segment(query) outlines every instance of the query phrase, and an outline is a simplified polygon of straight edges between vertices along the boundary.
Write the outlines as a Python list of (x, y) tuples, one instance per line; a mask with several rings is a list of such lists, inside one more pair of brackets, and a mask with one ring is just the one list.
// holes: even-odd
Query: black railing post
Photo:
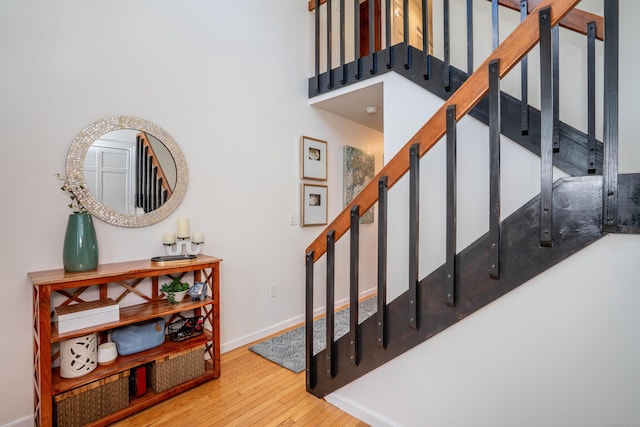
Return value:
[(315, 69), (316, 87), (316, 91), (318, 94), (321, 90), (320, 75), (320, 0), (315, 0), (315, 16), (314, 14), (315, 20)]
[(450, 27), (449, 23), (450, 19), (449, 14), (449, 0), (443, 0), (443, 41), (444, 45), (443, 60), (443, 68), (442, 72), (443, 84), (445, 91), (450, 91)]
[(345, 46), (346, 40), (345, 30), (346, 32), (345, 23), (345, 0), (340, 0), (340, 17), (339, 15), (340, 23), (340, 66), (342, 71), (341, 80), (341, 84), (345, 84), (347, 81), (347, 72), (348, 68), (345, 62)]
[(596, 89), (595, 62), (595, 44), (596, 22), (591, 22), (587, 24), (587, 111), (588, 123), (587, 127), (588, 149), (588, 175), (596, 174), (596, 138), (595, 134), (596, 128), (596, 98), (595, 93)]
[(335, 374), (335, 344), (334, 340), (335, 334), (335, 325), (334, 321), (335, 317), (335, 230), (330, 230), (326, 236), (326, 254), (327, 258), (326, 265), (326, 279), (327, 283), (326, 292), (326, 348), (325, 352), (326, 362), (326, 369), (325, 373), (327, 377), (333, 377)]
[(499, 58), (490, 62), (489, 67), (489, 154), (490, 179), (489, 194), (490, 199), (489, 224), (488, 273), (490, 278), (499, 279), (500, 275), (501, 236), (500, 213), (501, 209), (500, 192), (500, 160), (501, 110), (500, 97)]
[(405, 51), (405, 63), (404, 65), (405, 69), (410, 69), (412, 66), (412, 51), (410, 46), (409, 35), (409, 0), (403, 0), (403, 39)]
[(470, 76), (473, 72), (474, 67), (473, 62), (473, 54), (474, 50), (473, 41), (473, 0), (467, 0), (466, 7), (467, 17), (466, 15), (467, 29), (467, 76)]
[(359, 30), (360, 26), (360, 13), (359, 0), (354, 0), (354, 51), (356, 66), (355, 75), (355, 79), (358, 80), (361, 78), (361, 66), (360, 43), (360, 34)]
[(350, 359), (353, 364), (358, 365), (359, 361), (359, 344), (358, 317), (359, 311), (358, 307), (359, 287), (359, 225), (360, 221), (359, 206), (355, 206), (351, 209), (350, 216), (350, 346)]
[(332, 0), (326, 0), (326, 16), (327, 28), (326, 35), (327, 33), (326, 48), (326, 55), (328, 83), (327, 85), (328, 89), (332, 89), (334, 85), (334, 77), (332, 67), (332, 17), (333, 13), (332, 8)]
[(552, 31), (550, 23), (550, 8), (546, 7), (539, 12), (540, 43), (540, 68), (541, 90), (541, 118), (540, 131), (541, 135), (540, 148), (541, 165), (540, 224), (539, 236), (541, 246), (548, 247), (552, 245), (552, 198), (553, 172), (552, 168), (553, 144), (553, 89), (552, 78), (553, 74), (552, 57)]
[(375, 48), (376, 48), (375, 42), (376, 26), (377, 22), (375, 12), (375, 4), (374, 0), (369, 0), (369, 29), (370, 45), (371, 63), (370, 74), (374, 75), (377, 74), (377, 66), (378, 54)]
[(376, 317), (377, 329), (377, 343), (379, 347), (386, 348), (387, 339), (386, 304), (387, 276), (387, 204), (388, 178), (384, 176), (380, 178), (378, 191), (379, 195), (378, 200), (378, 245), (377, 276), (377, 312)]
[(492, 0), (492, 49), (495, 50), (499, 45), (499, 0)]
[(429, 23), (428, 2), (427, 0), (423, 0), (421, 5), (422, 9), (422, 35), (423, 41), (422, 45), (423, 53), (423, 75), (426, 80), (430, 79), (431, 72), (430, 65), (431, 65), (429, 47)]
[(619, 0), (605, 0), (604, 5), (605, 28), (604, 35), (604, 96), (603, 140), (604, 148), (603, 173), (603, 231), (616, 231), (617, 227), (618, 207), (618, 119), (619, 77), (618, 73), (619, 51)]
[(419, 305), (420, 305), (418, 272), (419, 266), (419, 192), (420, 176), (419, 172), (420, 154), (420, 147), (419, 143), (415, 143), (410, 147), (409, 206), (409, 301), (409, 326), (413, 329), (418, 329), (420, 317)]
[(388, 54), (387, 69), (393, 68), (394, 64), (394, 54), (392, 49), (390, 49), (391, 45), (392, 32), (391, 31), (391, 0), (385, 0), (385, 43)]
[(446, 262), (445, 270), (446, 272), (445, 285), (445, 301), (448, 306), (455, 306), (456, 261), (457, 215), (457, 186), (456, 182), (457, 168), (457, 134), (456, 111), (456, 104), (447, 107), (446, 114), (446, 180)]
[[(528, 134), (529, 128), (529, 116), (528, 93), (528, 55), (525, 55), (521, 61), (521, 133), (524, 135)], [(521, 22), (525, 20), (528, 14), (528, 0), (521, 0), (520, 5), (520, 14)]]
[(306, 386), (308, 391), (315, 388), (317, 381), (317, 376), (316, 367), (314, 362), (313, 345), (313, 305), (314, 271), (314, 251), (312, 250), (306, 254), (305, 261), (306, 268), (305, 277), (306, 298), (305, 303), (305, 345), (306, 373)]
[(559, 24), (556, 24), (552, 29), (552, 76), (553, 98), (553, 133), (552, 140), (553, 152), (560, 152), (559, 123)]

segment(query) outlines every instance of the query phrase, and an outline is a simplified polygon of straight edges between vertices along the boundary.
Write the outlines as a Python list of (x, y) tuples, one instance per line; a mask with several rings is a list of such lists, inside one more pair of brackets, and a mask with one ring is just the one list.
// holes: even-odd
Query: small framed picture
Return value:
[(327, 143), (328, 142), (305, 136), (301, 136), (301, 175), (302, 179), (321, 180), (327, 180)]
[(302, 216), (301, 226), (323, 225), (327, 224), (327, 185), (302, 184), (302, 210), (301, 208)]

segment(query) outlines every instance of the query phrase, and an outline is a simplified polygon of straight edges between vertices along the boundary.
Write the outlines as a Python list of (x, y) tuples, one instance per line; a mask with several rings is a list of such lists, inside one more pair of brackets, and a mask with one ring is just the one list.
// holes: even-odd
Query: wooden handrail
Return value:
[(420, 142), (420, 157), (430, 150), (445, 133), (446, 127), (446, 111), (449, 106), (456, 105), (456, 120), (458, 121), (472, 109), (488, 92), (488, 66), (490, 61), (500, 59), (499, 75), (501, 79), (535, 46), (539, 39), (539, 20), (537, 12), (540, 8), (551, 7), (551, 26), (555, 25), (574, 8), (580, 0), (542, 0), (538, 6), (503, 42), (463, 84), (401, 149), (362, 191), (324, 230), (306, 249), (307, 254), (312, 251), (315, 262), (326, 252), (326, 233), (332, 230), (335, 232), (335, 241), (339, 240), (350, 227), (350, 210), (358, 204), (361, 212), (366, 212), (378, 199), (378, 181), (383, 175), (388, 177), (388, 188), (392, 187), (409, 170), (409, 152), (412, 144)]
[[(587, 24), (590, 22), (596, 22), (596, 37), (599, 41), (604, 39), (604, 21), (603, 17), (580, 9), (574, 9), (567, 14), (568, 15), (559, 22), (561, 26), (570, 30), (587, 35)], [(519, 11), (520, 9), (520, 0), (499, 0), (499, 4), (508, 8)], [(528, 7), (529, 13), (539, 5), (542, 0), (528, 0)], [(308, 10), (311, 11), (315, 10), (315, 0), (308, 0)], [(321, 5), (326, 3), (326, 0), (320, 0)]]
[[(596, 25), (596, 39), (600, 40), (604, 40), (604, 17), (579, 9), (572, 9), (560, 22), (560, 26), (585, 35), (587, 34), (587, 24), (594, 21)], [(520, 10), (520, 0), (499, 0), (499, 4), (508, 8), (518, 11)], [(536, 7), (537, 7), (542, 0), (527, 0), (528, 14)]]

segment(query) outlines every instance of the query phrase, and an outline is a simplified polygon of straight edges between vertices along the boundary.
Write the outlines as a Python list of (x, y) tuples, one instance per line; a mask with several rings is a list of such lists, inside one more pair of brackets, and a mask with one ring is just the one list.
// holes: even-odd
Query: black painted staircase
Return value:
[[(617, 68), (607, 70), (609, 82), (605, 82), (605, 142), (593, 145), (593, 137), (554, 119), (550, 104), (544, 101), (545, 96), (551, 97), (551, 78), (542, 72), (543, 111), (527, 106), (528, 121), (527, 132), (522, 132), (522, 101), (499, 91), (498, 74), (501, 52), (494, 52), (489, 60), (489, 70), (479, 68), (472, 77), (405, 44), (391, 47), (309, 79), (310, 97), (358, 81), (366, 75), (395, 71), (446, 100), (445, 104), (385, 167), (376, 178), (323, 232), (309, 247), (306, 254), (307, 318), (307, 391), (321, 398), (412, 348), (502, 296), (609, 233), (640, 233), (640, 174), (619, 175), (617, 171), (617, 77)], [(386, 193), (408, 170), (410, 185), (410, 235), (418, 236), (419, 206), (419, 160), (441, 136), (445, 110), (446, 114), (447, 158), (447, 262), (422, 279), (418, 279), (418, 241), (409, 242), (409, 289), (391, 302), (386, 301)], [(378, 206), (378, 312), (360, 325), (352, 318), (350, 332), (338, 340), (334, 339), (332, 327), (327, 328), (327, 348), (314, 356), (311, 329), (313, 315), (314, 264), (322, 255), (327, 257), (327, 324), (332, 325), (334, 285), (335, 241), (348, 231), (351, 239), (351, 314), (357, 314), (358, 278), (358, 216), (376, 202)], [(489, 232), (461, 251), (456, 251), (455, 150), (456, 122), (467, 112), (490, 126), (492, 156), (498, 156), (491, 170), (491, 224)], [(499, 132), (541, 157), (541, 193), (500, 223)], [(605, 59), (617, 63), (617, 1), (606, 0), (605, 17), (611, 23), (605, 42)], [(540, 29), (551, 16), (558, 22), (561, 8), (576, 4), (570, 0), (545, 0), (541, 8), (535, 11)], [(552, 183), (551, 163), (573, 176)], [(477, 73), (488, 78), (486, 97), (473, 98), (484, 90)], [(535, 37), (548, 43), (551, 31)], [(451, 96), (459, 90), (463, 93), (454, 102)], [(554, 145), (552, 139), (556, 131), (559, 138)], [(527, 49), (515, 55), (522, 58)]]

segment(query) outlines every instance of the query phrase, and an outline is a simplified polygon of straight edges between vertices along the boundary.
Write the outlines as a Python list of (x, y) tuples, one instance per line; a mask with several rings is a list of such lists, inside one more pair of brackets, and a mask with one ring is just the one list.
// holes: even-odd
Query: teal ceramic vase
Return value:
[(97, 268), (98, 262), (98, 248), (94, 225), (92, 220), (92, 216), (87, 212), (75, 213), (69, 215), (64, 242), (63, 257), (64, 270), (68, 272), (75, 272), (93, 270)]

